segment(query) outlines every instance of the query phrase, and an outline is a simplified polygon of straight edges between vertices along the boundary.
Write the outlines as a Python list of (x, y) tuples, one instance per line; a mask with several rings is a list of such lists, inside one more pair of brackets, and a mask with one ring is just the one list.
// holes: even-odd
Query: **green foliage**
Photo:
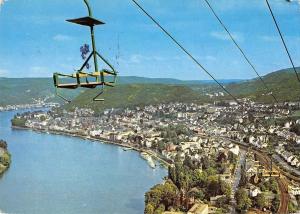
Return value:
[[(0, 78), (0, 106), (16, 104), (22, 104), (33, 103), (37, 99), (43, 99), (48, 98), (47, 101), (61, 102), (61, 99), (53, 96), (55, 92), (52, 78)], [(122, 105), (110, 100), (110, 93), (122, 92), (125, 97), (121, 96), (113, 96), (113, 99), (118, 97), (120, 103), (132, 102), (136, 104), (140, 96), (136, 96), (141, 92), (139, 87), (132, 88), (123, 92), (124, 86), (130, 84), (134, 84), (139, 85), (144, 84), (155, 87), (164, 84), (165, 86), (169, 84), (180, 86), (189, 90), (192, 89), (191, 98), (199, 99), (199, 97), (204, 101), (215, 101), (205, 96), (201, 96), (198, 94), (204, 94), (204, 92), (215, 92), (220, 90), (218, 86), (210, 82), (206, 83), (199, 81), (183, 81), (172, 79), (165, 79), (134, 77), (120, 77), (117, 85), (116, 89), (112, 89), (108, 89), (108, 96), (106, 93), (102, 96), (111, 104), (108, 105), (104, 104), (106, 109), (114, 106), (118, 107)], [(280, 71), (274, 72), (263, 77), (269, 88), (280, 101), (294, 101), (299, 100), (300, 89), (292, 69), (286, 69)], [(261, 95), (267, 93), (261, 84), (260, 79), (254, 79), (249, 81), (239, 82), (231, 84), (225, 83), (227, 89), (237, 96), (242, 97), (246, 96), (262, 102), (273, 102), (272, 97), (267, 95)], [(156, 103), (160, 99), (168, 101), (174, 100), (175, 95), (179, 96), (178, 101), (190, 100), (186, 94), (182, 97), (182, 93), (186, 93), (186, 91), (179, 89), (177, 94), (168, 94), (168, 88), (165, 95), (165, 87), (157, 87), (161, 89), (152, 91), (152, 88), (142, 95), (148, 95), (145, 97), (141, 97), (142, 100), (148, 98), (149, 102)], [(61, 90), (64, 95), (71, 98), (71, 99), (80, 94), (75, 105), (90, 105), (92, 99), (98, 91), (96, 89), (82, 94), (85, 89), (79, 89), (77, 90)], [(100, 104), (93, 104), (94, 109), (100, 108), (99, 112), (103, 111)], [(228, 95), (222, 98), (218, 96), (217, 101), (221, 101), (229, 98)], [(141, 104), (147, 104), (148, 102), (141, 101)], [(170, 99), (165, 98), (169, 95), (171, 95)], [(73, 105), (69, 105), (68, 108), (72, 108)], [(132, 93), (129, 91), (137, 91)], [(120, 90), (117, 89), (119, 86)]]
[(289, 213), (295, 213), (297, 211), (297, 207), (290, 201), (288, 204), (288, 209)]
[(207, 189), (208, 197), (212, 197), (218, 195), (220, 191), (220, 189), (219, 180), (217, 176), (209, 176), (208, 179), (207, 183), (208, 183)]
[(290, 129), (290, 131), (296, 133), (298, 135), (300, 135), (300, 124), (296, 124), (292, 125), (292, 127)]
[(241, 178), (239, 183), (239, 187), (245, 187), (248, 181), (247, 178), (245, 167), (245, 165), (242, 165), (241, 168)]
[(2, 149), (7, 150), (7, 142), (3, 140), (0, 140), (0, 148), (4, 148)]
[(223, 210), (221, 210), (222, 212), (220, 213), (228, 213), (228, 212), (230, 208), (230, 198), (228, 197), (221, 197), (217, 199), (216, 203), (217, 207), (221, 208)]
[(14, 126), (21, 127), (25, 127), (26, 119), (22, 118), (14, 117), (11, 121), (12, 125)]
[(128, 85), (119, 85), (113, 88), (106, 88), (102, 98), (106, 100), (103, 102), (92, 102), (92, 99), (100, 92), (97, 90), (87, 90), (83, 93), (78, 96), (73, 102), (64, 107), (70, 110), (76, 107), (87, 107), (93, 109), (97, 113), (102, 113), (105, 109), (114, 108), (131, 108), (137, 106), (143, 106), (151, 104), (155, 104), (175, 102), (199, 102), (200, 96), (193, 90), (186, 86), (167, 85), (159, 84), (132, 84)]
[(256, 199), (255, 197), (255, 202), (258, 207), (259, 208), (261, 209), (267, 206), (267, 200), (264, 193), (257, 195)]
[[(284, 70), (277, 71), (269, 74), (263, 77), (264, 83), (265, 81), (269, 88), (273, 93), (279, 101), (295, 101), (299, 100), (300, 89), (298, 86), (299, 84), (292, 69), (282, 69)], [(269, 95), (265, 95), (268, 93), (265, 89), (261, 83), (259, 79), (253, 79), (253, 80), (242, 82), (244, 83), (237, 83), (228, 85), (227, 88), (231, 92), (240, 96), (252, 98), (257, 101), (267, 103), (273, 102), (273, 98)], [(300, 71), (297, 67), (298, 72)]]
[(227, 198), (230, 198), (232, 191), (231, 186), (230, 184), (223, 181), (219, 181), (220, 183), (221, 192), (225, 195), (226, 195)]
[(249, 198), (247, 190), (243, 188), (239, 188), (235, 194), (235, 198), (237, 202), (237, 209), (241, 211), (244, 210), (246, 210), (250, 208), (252, 204), (251, 199)]
[(5, 166), (8, 167), (10, 165), (11, 161), (11, 157), (9, 153), (8, 152), (4, 152), (3, 156), (0, 157), (0, 163)]
[(144, 213), (147, 214), (153, 214), (155, 209), (153, 205), (154, 204), (148, 203), (145, 208), (145, 209)]
[(165, 210), (165, 206), (162, 204), (160, 204), (158, 208), (154, 211), (154, 214), (162, 214)]
[(271, 204), (271, 211), (276, 212), (278, 211), (280, 204), (280, 198), (278, 194), (276, 194), (274, 199), (273, 200)]
[(167, 181), (163, 184), (159, 184), (150, 189), (145, 195), (145, 205), (146, 203), (145, 209), (145, 213), (149, 214), (154, 213), (154, 214), (163, 212), (166, 208), (170, 207), (174, 207), (177, 196), (178, 190), (176, 186), (171, 181)]
[(267, 191), (271, 191), (276, 194), (277, 192), (278, 194), (278, 185), (275, 178), (274, 179), (273, 177), (269, 179), (260, 183), (259, 185), (260, 189), (264, 192)]
[(29, 104), (34, 102), (34, 99), (39, 99), (39, 98), (43, 99), (47, 96), (53, 96), (54, 92), (54, 88), (52, 85), (52, 79), (48, 78), (13, 78), (15, 79), (7, 78), (0, 78), (0, 106), (10, 105), (17, 104)]

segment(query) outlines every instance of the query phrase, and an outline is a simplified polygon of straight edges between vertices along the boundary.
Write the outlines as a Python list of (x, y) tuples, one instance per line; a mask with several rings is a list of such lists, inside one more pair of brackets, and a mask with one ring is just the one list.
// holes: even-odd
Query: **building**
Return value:
[(209, 209), (207, 204), (201, 204), (197, 203), (195, 204), (194, 204), (192, 208), (186, 213), (188, 214), (208, 214)]
[(288, 190), (290, 194), (294, 195), (295, 196), (300, 195), (300, 187), (290, 186), (289, 186)]

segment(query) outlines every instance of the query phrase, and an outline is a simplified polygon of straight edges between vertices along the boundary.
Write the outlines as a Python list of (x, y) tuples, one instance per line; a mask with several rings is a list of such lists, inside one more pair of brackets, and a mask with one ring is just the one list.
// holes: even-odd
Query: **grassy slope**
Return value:
[[(297, 80), (297, 78), (293, 70), (289, 69), (285, 69), (283, 70), (277, 71), (269, 74), (263, 77), (263, 79), (267, 85), (279, 101), (294, 101), (299, 100), (300, 90), (300, 84)], [(241, 96), (246, 96), (251, 97), (259, 101), (268, 102), (272, 102), (272, 97), (261, 94), (268, 94), (259, 79), (252, 80), (237, 84), (229, 84), (226, 88), (234, 94)], [(296, 69), (300, 72), (300, 68)]]
[[(165, 99), (161, 94), (161, 97), (156, 97), (156, 94), (163, 93), (162, 85), (155, 85), (158, 84), (172, 84), (189, 86), (200, 94), (209, 93), (215, 91), (221, 91), (218, 86), (206, 81), (183, 81), (172, 79), (167, 79), (135, 77), (120, 77), (116, 88), (112, 89), (112, 98), (108, 97), (109, 93), (105, 93), (106, 100), (117, 100), (115, 101), (109, 101), (109, 103), (120, 100), (125, 102), (124, 97), (134, 97), (132, 103), (135, 104), (140, 103), (136, 100), (141, 100), (141, 105), (145, 102), (142, 96), (145, 96), (152, 102), (159, 98)], [(51, 78), (28, 78), (18, 79), (0, 78), (0, 106), (10, 104), (23, 104), (33, 102), (33, 99), (51, 97), (48, 101), (62, 101), (59, 99), (54, 97), (54, 90), (52, 80)], [(299, 100), (300, 90), (300, 83), (298, 83), (294, 72), (290, 69), (286, 69), (280, 71), (274, 72), (263, 77), (265, 81), (278, 99), (281, 101), (290, 101)], [(272, 102), (272, 97), (264, 95), (266, 93), (259, 79), (255, 79), (249, 81), (233, 83), (226, 85), (227, 89), (237, 96), (242, 97), (250, 97), (263, 102)], [(135, 90), (128, 89), (128, 90), (118, 92), (118, 88), (123, 89), (124, 84), (152, 84), (152, 86), (146, 86), (150, 87), (155, 96), (152, 98), (150, 92), (142, 92), (142, 88), (137, 86)], [(79, 90), (63, 90), (67, 97), (73, 97), (77, 94), (81, 94)], [(82, 94), (74, 103), (79, 103), (78, 99), (85, 99), (85, 96), (90, 96), (86, 101), (90, 100), (94, 92), (88, 90), (83, 97)], [(142, 99), (134, 98), (140, 94), (141, 94)], [(116, 93), (120, 93), (122, 97), (118, 97)], [(177, 91), (176, 95), (181, 95)], [(116, 102), (114, 105), (119, 106)], [(161, 86), (157, 88), (153, 86)], [(133, 93), (132, 96), (128, 94)], [(171, 95), (169, 96), (175, 98)]]
[(35, 79), (31, 78), (25, 79), (11, 79), (1, 78), (0, 81), (0, 105), (15, 104), (29, 103), (33, 102), (33, 98), (38, 98), (48, 96), (51, 94), (51, 90), (53, 90), (49, 87), (50, 83), (50, 79)]
[[(35, 99), (44, 99), (47, 97), (51, 97), (46, 101), (62, 101), (59, 99), (54, 97), (54, 93), (55, 93), (53, 85), (52, 78), (0, 78), (0, 106), (3, 106), (11, 104), (22, 104), (33, 103)], [(120, 77), (118, 81), (118, 85), (129, 84), (143, 83), (144, 84), (158, 84), (156, 83), (165, 84), (172, 84), (183, 85), (192, 83), (193, 84), (199, 84), (203, 81), (182, 81), (174, 79), (162, 78), (154, 78), (132, 77)], [(63, 90), (62, 93), (68, 97), (73, 98), (77, 95), (80, 94), (80, 90)], [(211, 83), (204, 82), (205, 87)]]
[(88, 90), (77, 97), (72, 103), (67, 105), (66, 108), (70, 109), (76, 106), (83, 107), (89, 107), (93, 109), (97, 112), (100, 112), (108, 108), (115, 108), (130, 107), (140, 105), (144, 105), (161, 103), (165, 103), (178, 101), (193, 102), (198, 102), (202, 99), (197, 93), (188, 87), (184, 86), (160, 84), (128, 84), (126, 85), (119, 85), (114, 88), (107, 88), (105, 92), (102, 97), (106, 100), (103, 102), (92, 102), (92, 98), (97, 94), (97, 90)]

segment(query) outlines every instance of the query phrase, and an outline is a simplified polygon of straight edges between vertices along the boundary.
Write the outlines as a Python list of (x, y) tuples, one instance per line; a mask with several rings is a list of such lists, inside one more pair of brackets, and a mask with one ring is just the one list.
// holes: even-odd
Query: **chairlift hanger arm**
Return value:
[(93, 53), (92, 51), (86, 60), (78, 71), (81, 72), (88, 63), (90, 59), (93, 55)]
[(84, 0), (85, 5), (86, 4), (88, 11), (90, 17), (94, 16), (92, 15), (92, 11), (90, 6), (88, 0)]
[[(56, 95), (61, 98), (66, 102), (70, 103), (71, 101), (63, 96), (63, 95), (59, 93), (59, 89), (75, 89), (80, 87), (85, 88), (89, 88), (93, 89), (99, 87), (100, 85), (101, 89), (97, 96), (93, 98), (93, 101), (104, 101), (98, 97), (103, 94), (105, 86), (113, 87), (116, 81), (117, 73), (111, 64), (102, 56), (97, 52), (94, 31), (94, 26), (98, 25), (102, 25), (106, 23), (99, 20), (93, 18), (93, 13), (88, 0), (83, 0), (88, 10), (88, 16), (80, 18), (66, 20), (69, 22), (81, 25), (90, 27), (91, 38), (92, 42), (92, 51), (84, 62), (80, 69), (75, 72), (77, 73), (70, 74), (54, 73), (53, 76), (54, 84), (56, 91)], [(94, 72), (85, 72), (84, 69), (88, 64), (93, 56), (94, 62)], [(97, 59), (99, 56), (103, 62), (110, 68), (107, 69), (98, 69), (98, 64)], [(68, 82), (60, 83), (60, 78), (69, 78), (74, 82)], [(104, 76), (112, 76), (113, 80), (106, 82)], [(95, 81), (91, 82), (87, 79), (91, 77), (95, 78)], [(85, 82), (80, 79), (85, 77)]]
[(112, 70), (116, 75), (116, 72), (113, 66), (101, 55), (97, 52), (96, 52), (98, 56), (102, 59), (103, 63), (104, 61), (106, 65), (107, 64)]

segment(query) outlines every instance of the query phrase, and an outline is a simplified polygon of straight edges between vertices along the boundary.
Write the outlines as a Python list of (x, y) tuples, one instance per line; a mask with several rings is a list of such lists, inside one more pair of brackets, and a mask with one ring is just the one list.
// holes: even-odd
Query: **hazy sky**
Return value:
[[(79, 49), (82, 44), (86, 43), (90, 44), (89, 33), (87, 28), (65, 22), (66, 19), (86, 16), (87, 12), (83, 0), (10, 0), (6, 1), (0, 0), (0, 76), (15, 77), (40, 77), (51, 76), (53, 72), (73, 73), (82, 62)], [(165, 77), (183, 79), (209, 79), (209, 77), (204, 73), (189, 59), (146, 17), (138, 10), (130, 0), (90, 0), (96, 18), (103, 20), (106, 24), (96, 29), (96, 40), (99, 51), (111, 61), (123, 76)], [(246, 63), (205, 4), (203, 0), (140, 0), (139, 2), (193, 54), (217, 79), (256, 78), (254, 73)], [(256, 66), (259, 73), (264, 74), (290, 66), (289, 62), (268, 11), (264, 0), (209, 0), (216, 10), (236, 39)], [(296, 65), (300, 66), (300, 7), (298, 3), (288, 3), (284, 0), (270, 0)], [(116, 61), (117, 55), (121, 57)], [(120, 47), (118, 52), (118, 42)]]

